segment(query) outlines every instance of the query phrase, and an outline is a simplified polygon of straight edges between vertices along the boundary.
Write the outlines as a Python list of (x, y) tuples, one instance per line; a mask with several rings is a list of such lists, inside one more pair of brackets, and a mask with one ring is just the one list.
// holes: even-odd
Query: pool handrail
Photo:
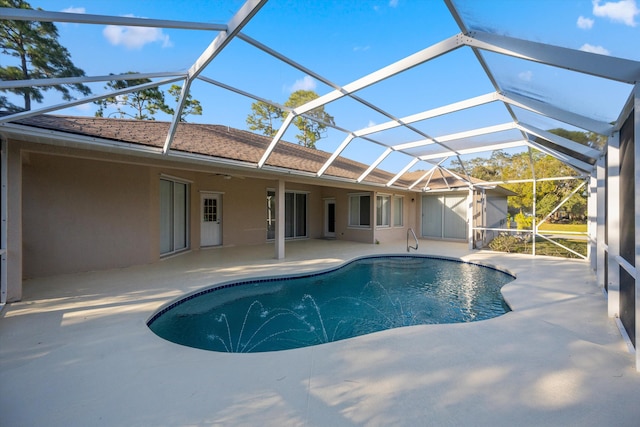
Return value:
[[(407, 233), (407, 252), (410, 252), (410, 249), (418, 250), (418, 244), (419, 246), (418, 240), (414, 231), (412, 228), (408, 228)], [(410, 233), (412, 234), (415, 241), (415, 247), (409, 245), (409, 239)]]

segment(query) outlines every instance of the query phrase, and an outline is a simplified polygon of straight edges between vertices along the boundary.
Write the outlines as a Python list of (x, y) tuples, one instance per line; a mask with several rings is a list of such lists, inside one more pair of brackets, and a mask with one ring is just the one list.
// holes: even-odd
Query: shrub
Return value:
[(516, 221), (518, 230), (527, 229), (531, 229), (532, 227), (532, 223), (533, 219), (534, 218), (525, 216), (523, 213), (519, 213), (515, 215), (514, 220)]
[(489, 244), (490, 248), (495, 251), (505, 252), (509, 253), (516, 249), (521, 242), (517, 237), (507, 234), (501, 234), (493, 239)]

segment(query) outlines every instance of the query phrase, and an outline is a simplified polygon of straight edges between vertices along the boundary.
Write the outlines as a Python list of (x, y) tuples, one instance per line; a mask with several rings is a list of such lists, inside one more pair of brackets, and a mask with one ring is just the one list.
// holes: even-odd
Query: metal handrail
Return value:
[[(418, 240), (414, 231), (411, 227), (407, 231), (407, 252), (410, 252), (410, 249), (418, 250), (418, 244), (419, 246)], [(412, 234), (415, 241), (415, 247), (409, 245), (409, 238), (410, 234), (408, 233), (410, 233)]]

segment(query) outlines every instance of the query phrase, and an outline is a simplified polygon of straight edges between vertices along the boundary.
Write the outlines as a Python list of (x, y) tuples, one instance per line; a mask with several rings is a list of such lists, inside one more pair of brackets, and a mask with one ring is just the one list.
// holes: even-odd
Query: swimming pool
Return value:
[(499, 292), (502, 286), (515, 278), (511, 275), (493, 268), (452, 259), (415, 255), (385, 255), (359, 258), (333, 270), (296, 276), (253, 279), (219, 285), (199, 291), (171, 303), (154, 314), (147, 323), (150, 329), (159, 336), (172, 342), (195, 348), (226, 352), (259, 352), (283, 350), (321, 344), (399, 327), (426, 324), (469, 322), (489, 319), (511, 311)]

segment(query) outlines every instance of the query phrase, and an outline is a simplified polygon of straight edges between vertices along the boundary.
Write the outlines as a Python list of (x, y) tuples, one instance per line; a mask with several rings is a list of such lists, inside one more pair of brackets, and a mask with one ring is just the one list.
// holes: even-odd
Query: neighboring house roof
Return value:
[[(98, 138), (162, 149), (170, 126), (169, 122), (158, 121), (51, 115), (39, 115), (18, 120), (14, 123), (31, 127), (67, 133), (92, 138)], [(226, 159), (256, 165), (271, 142), (271, 138), (246, 131), (219, 125), (188, 123), (180, 123), (177, 128), (171, 150), (207, 156), (217, 159)], [(281, 140), (266, 162), (267, 166), (299, 171), (315, 174), (330, 157), (331, 153), (287, 142)], [(324, 175), (355, 181), (369, 166), (343, 157), (338, 157), (326, 171)], [(446, 170), (440, 170), (435, 172), (429, 182), (429, 189), (457, 189), (468, 188), (468, 183), (454, 176)], [(395, 174), (376, 168), (362, 183), (377, 184), (385, 184), (393, 178)], [(407, 188), (427, 172), (426, 171), (406, 172), (397, 182), (398, 186)], [(427, 181), (426, 177), (414, 188), (421, 189)], [(474, 178), (473, 183), (483, 182)]]

